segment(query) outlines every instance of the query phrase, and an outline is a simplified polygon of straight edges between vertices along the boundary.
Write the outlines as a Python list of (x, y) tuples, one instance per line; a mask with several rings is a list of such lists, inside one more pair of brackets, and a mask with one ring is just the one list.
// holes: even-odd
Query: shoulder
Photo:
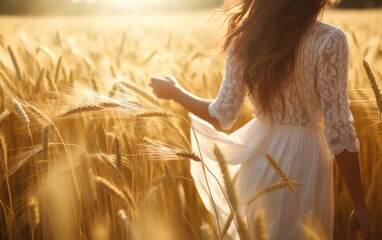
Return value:
[(328, 23), (322, 22), (316, 21), (318, 22), (315, 23), (317, 31), (321, 34), (328, 35), (335, 34), (333, 33), (341, 34), (345, 36), (346, 36), (345, 32), (337, 26)]
[(320, 52), (326, 48), (334, 45), (338, 47), (346, 47), (346, 49), (348, 44), (347, 41), (347, 37), (345, 32), (337, 26), (326, 23), (321, 22), (317, 22), (317, 34), (320, 36), (321, 40)]

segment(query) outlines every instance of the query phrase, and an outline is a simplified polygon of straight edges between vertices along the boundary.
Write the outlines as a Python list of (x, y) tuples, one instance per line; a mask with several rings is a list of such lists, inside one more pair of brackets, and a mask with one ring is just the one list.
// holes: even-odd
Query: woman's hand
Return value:
[(151, 79), (150, 87), (152, 87), (154, 93), (158, 98), (167, 99), (171, 99), (184, 107), (189, 111), (201, 118), (209, 122), (215, 126), (219, 126), (219, 122), (214, 118), (210, 116), (208, 108), (212, 101), (211, 99), (205, 99), (197, 97), (180, 86), (175, 78), (173, 77), (155, 78), (155, 77)]
[(177, 81), (174, 77), (170, 77), (158, 78), (155, 77), (151, 79), (150, 87), (153, 89), (153, 93), (159, 98), (164, 99), (174, 99), (174, 97), (177, 91), (179, 91), (180, 87)]
[[(353, 210), (350, 216), (349, 223), (349, 233), (348, 231), (349, 240), (358, 240), (360, 239), (365, 240), (369, 239), (370, 235), (370, 228), (368, 219), (368, 215), (366, 209), (361, 209), (363, 210)], [(358, 233), (360, 230), (362, 233), (361, 238), (359, 238)]]

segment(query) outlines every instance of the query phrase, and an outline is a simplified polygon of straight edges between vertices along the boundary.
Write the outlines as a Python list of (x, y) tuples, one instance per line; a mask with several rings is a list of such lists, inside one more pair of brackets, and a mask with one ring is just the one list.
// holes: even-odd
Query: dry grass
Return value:
[[(95, 17), (0, 17), (0, 143), (1, 147), (0, 180), (0, 234), (2, 239), (169, 239), (215, 239), (225, 234), (218, 232), (198, 197), (189, 172), (189, 159), (202, 162), (198, 155), (191, 152), (187, 135), (189, 128), (186, 111), (171, 102), (159, 102), (146, 87), (151, 76), (173, 75), (188, 89), (202, 97), (215, 97), (224, 71), (224, 58), (217, 53), (215, 33), (221, 24), (220, 20), (208, 22), (210, 13), (193, 13), (167, 16)], [(380, 174), (382, 170), (382, 128), (378, 106), (375, 100), (376, 85), (382, 86), (382, 51), (381, 10), (364, 12), (350, 11), (329, 11), (324, 19), (341, 27), (347, 33), (351, 53), (349, 79), (349, 90), (355, 125), (361, 144), (360, 160), (365, 194), (370, 212), (373, 235), (372, 239), (380, 239), (382, 235), (382, 183)], [(345, 239), (347, 222), (352, 205), (343, 181), (335, 167), (335, 239)], [(290, 188), (299, 184), (290, 180), (269, 156), (270, 163), (280, 175), (282, 182), (260, 190), (254, 199), (271, 190)], [(244, 109), (234, 127), (236, 129), (252, 117), (250, 105), (246, 100)], [(374, 91), (362, 67), (363, 58), (369, 63), (375, 82)], [(254, 216), (258, 239), (266, 239), (260, 216)], [(226, 223), (226, 228), (231, 225), (237, 213), (233, 211)], [(177, 114), (170, 114), (163, 108)]]

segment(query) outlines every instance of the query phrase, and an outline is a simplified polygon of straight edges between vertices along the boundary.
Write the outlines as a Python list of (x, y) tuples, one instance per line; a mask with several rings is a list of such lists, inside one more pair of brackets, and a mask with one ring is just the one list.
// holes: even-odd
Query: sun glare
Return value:
[(161, 0), (117, 0), (71, 0), (72, 2), (77, 3), (84, 2), (91, 3), (102, 2), (117, 8), (128, 7), (138, 7), (147, 6), (151, 4), (156, 4), (161, 2)]

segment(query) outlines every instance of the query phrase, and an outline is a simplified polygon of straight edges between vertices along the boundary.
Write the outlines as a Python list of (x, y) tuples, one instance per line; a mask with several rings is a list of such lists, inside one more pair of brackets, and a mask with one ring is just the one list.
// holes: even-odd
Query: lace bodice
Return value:
[[(341, 30), (333, 26), (316, 21), (308, 30), (301, 41), (293, 75), (287, 86), (283, 87), (281, 97), (275, 100), (272, 110), (272, 118), (277, 124), (307, 127), (317, 127), (324, 126), (324, 132), (329, 148), (333, 154), (339, 154), (345, 149), (351, 152), (358, 152), (359, 144), (353, 125), (353, 117), (349, 108), (349, 99), (347, 91), (349, 52), (346, 36)], [(237, 73), (237, 63), (228, 56), (225, 71), (225, 75), (217, 97), (209, 106), (209, 114), (218, 120), (221, 127), (225, 129), (230, 129), (238, 116), (243, 101), (248, 91), (245, 83), (236, 79)], [(260, 110), (252, 98), (255, 114), (259, 118), (266, 118), (259, 114)]]

